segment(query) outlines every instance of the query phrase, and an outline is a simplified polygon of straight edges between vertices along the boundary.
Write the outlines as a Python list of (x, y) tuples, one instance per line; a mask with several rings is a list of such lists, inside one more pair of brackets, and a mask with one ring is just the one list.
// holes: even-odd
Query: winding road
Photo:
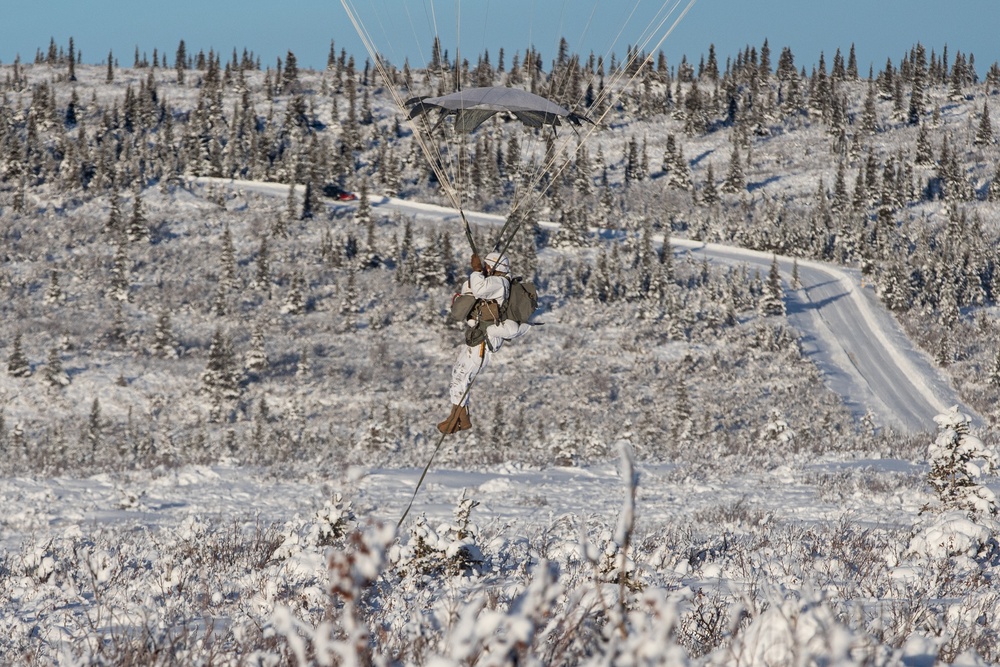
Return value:
[[(855, 270), (819, 262), (798, 259), (800, 289), (790, 289), (793, 258), (779, 256), (778, 260), (786, 290), (786, 309), (789, 322), (799, 333), (804, 354), (820, 368), (827, 386), (840, 395), (857, 419), (870, 412), (877, 424), (901, 433), (921, 433), (935, 430), (934, 416), (956, 405), (981, 425), (983, 419), (962, 403), (944, 375), (912, 344), (896, 321), (879, 302), (871, 287), (862, 286), (860, 274)], [(770, 269), (772, 254), (729, 246), (671, 238), (669, 242), (675, 255), (687, 253), (725, 264), (745, 264), (764, 273)], [(372, 208), (394, 211), (417, 218), (460, 222), (459, 214), (453, 209), (386, 197), (371, 197)], [(215, 183), (270, 195), (287, 196), (288, 185), (221, 179), (193, 178), (192, 185)], [(504, 216), (465, 211), (470, 224), (503, 224)], [(556, 223), (540, 223), (545, 227), (556, 228)]]

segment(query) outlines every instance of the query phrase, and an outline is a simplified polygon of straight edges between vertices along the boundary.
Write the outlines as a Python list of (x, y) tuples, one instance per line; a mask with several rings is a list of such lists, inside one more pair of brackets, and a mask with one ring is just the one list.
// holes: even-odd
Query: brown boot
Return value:
[(465, 409), (453, 404), (451, 407), (451, 412), (448, 417), (437, 425), (439, 431), (444, 434), (453, 433), (460, 429), (459, 422), (459, 409)]
[(458, 430), (467, 430), (472, 428), (472, 425), (467, 406), (460, 406), (458, 410)]

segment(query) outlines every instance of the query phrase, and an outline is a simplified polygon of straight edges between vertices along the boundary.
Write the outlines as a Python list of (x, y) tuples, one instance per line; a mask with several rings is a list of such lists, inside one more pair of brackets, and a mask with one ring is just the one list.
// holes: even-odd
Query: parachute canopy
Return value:
[(434, 109), (441, 110), (442, 120), (449, 115), (455, 115), (455, 128), (457, 132), (469, 133), (497, 113), (509, 113), (529, 127), (540, 128), (544, 125), (559, 125), (562, 118), (577, 126), (584, 122), (593, 123), (589, 118), (572, 112), (540, 96), (523, 90), (501, 86), (470, 88), (439, 97), (415, 97), (405, 101), (405, 106), (410, 107), (409, 118), (413, 119)]

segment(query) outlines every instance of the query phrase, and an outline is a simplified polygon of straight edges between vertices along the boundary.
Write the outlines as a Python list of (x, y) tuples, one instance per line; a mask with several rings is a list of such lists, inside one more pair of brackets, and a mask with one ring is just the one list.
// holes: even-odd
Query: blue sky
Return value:
[[(102, 63), (111, 49), (122, 65), (131, 65), (136, 47), (151, 58), (154, 47), (172, 59), (181, 38), (191, 53), (212, 48), (229, 58), (233, 48), (252, 50), (267, 67), (292, 49), (301, 66), (324, 67), (331, 39), (363, 61), (366, 56), (339, 0), (240, 0), (167, 0), (151, 2), (116, 0), (37, 0), (33, 2), (6, 0), (0, 14), (0, 62), (11, 64), (16, 54), (30, 62), (38, 48), (47, 49), (51, 37), (64, 47), (72, 35), (85, 63)], [(823, 51), (829, 64), (837, 47), (845, 54), (853, 41), (861, 69), (866, 72), (869, 64), (881, 70), (888, 56), (897, 62), (917, 41), (940, 55), (943, 46), (975, 55), (979, 74), (1000, 57), (1000, 0), (840, 0), (832, 3), (803, 0), (699, 0), (662, 46), (672, 66), (685, 54), (695, 64), (713, 42), (722, 64), (748, 44), (759, 47), (767, 37), (775, 58), (783, 46), (791, 47), (798, 65), (813, 66)], [(487, 47), (495, 65), (499, 47), (505, 46), (509, 65), (511, 54), (533, 44), (548, 62), (554, 56), (560, 35), (566, 37), (574, 51), (603, 54), (613, 49), (621, 58), (629, 44), (636, 44), (663, 4), (656, 0), (405, 0), (352, 0), (381, 51), (399, 64), (406, 55), (414, 66), (424, 63), (434, 31), (431, 9), (444, 45), (454, 54), (456, 28), (463, 53), (473, 57)], [(680, 0), (670, 19), (677, 16), (689, 0)], [(626, 21), (626, 12), (638, 4), (631, 22)]]

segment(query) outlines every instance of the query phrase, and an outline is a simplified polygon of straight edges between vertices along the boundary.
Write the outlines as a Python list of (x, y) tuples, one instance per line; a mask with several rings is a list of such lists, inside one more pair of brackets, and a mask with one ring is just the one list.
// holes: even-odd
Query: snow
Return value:
[[(62, 635), (53, 626), (44, 640), (54, 647), (81, 636), (79, 613), (117, 608), (118, 623), (143, 625), (149, 614), (170, 614), (172, 597), (179, 603), (203, 595), (206, 612), (236, 631), (244, 618), (258, 618), (286, 641), (290, 653), (320, 649), (330, 629), (306, 620), (285, 601), (290, 593), (298, 604), (326, 606), (328, 585), (348, 591), (375, 579), (392, 563), (404, 570), (417, 535), (448, 560), (467, 547), (466, 556), (493, 562), (493, 572), (453, 580), (460, 587), (497, 578), (507, 559), (525, 548), (545, 549), (566, 574), (579, 562), (603, 562), (606, 545), (620, 543), (631, 511), (628, 456), (621, 465), (534, 469), (512, 466), (496, 471), (433, 470), (418, 501), (417, 520), (395, 547), (393, 527), (412, 490), (418, 470), (353, 470), (336, 479), (298, 469), (286, 479), (252, 468), (216, 465), (76, 479), (0, 480), (0, 503), (23, 510), (3, 517), (3, 542), (9, 573), (0, 582), (0, 598), (21, 610), (7, 621), (7, 647), (20, 646), (30, 628), (13, 619), (55, 619), (54, 608), (73, 598), (79, 602), (58, 614)], [(855, 664), (860, 648), (909, 665), (933, 659), (941, 645), (918, 632), (900, 636), (902, 649), (874, 648), (862, 629), (842, 618), (838, 592), (854, 595), (851, 580), (830, 581), (821, 573), (845, 568), (829, 555), (813, 554), (805, 570), (779, 553), (778, 543), (804, 531), (822, 537), (815, 547), (825, 553), (844, 526), (864, 527), (907, 565), (883, 565), (904, 590), (918, 581), (925, 588), (930, 570), (950, 558), (959, 576), (974, 576), (983, 566), (979, 557), (999, 526), (976, 524), (956, 513), (938, 516), (912, 538), (905, 553), (907, 526), (914, 524), (922, 489), (864, 490), (831, 498), (822, 475), (795, 479), (787, 467), (715, 480), (677, 479), (673, 467), (636, 463), (633, 542), (636, 576), (649, 577), (654, 562), (663, 574), (649, 580), (628, 623), (632, 633), (618, 651), (681, 659), (687, 652), (671, 640), (670, 626), (692, 622), (690, 606), (707, 604), (698, 596), (734, 596), (750, 609), (730, 608), (731, 622), (749, 614), (731, 648), (713, 657), (712, 664), (784, 664), (794, 657), (832, 664)], [(576, 586), (560, 576), (569, 588), (557, 596), (540, 553), (516, 567), (529, 566), (522, 602), (505, 613), (483, 607), (485, 599), (472, 594), (453, 620), (442, 620), (450, 635), (434, 660), (460, 661), (490, 643), (509, 646), (536, 641), (538, 615)], [(233, 539), (251, 539), (274, 521), (280, 543), (261, 570), (208, 564), (215, 558), (242, 560), (225, 546)], [(647, 540), (685, 525), (704, 541), (697, 556), (656, 550)], [(455, 541), (453, 511), (465, 496), (478, 502), (468, 536)], [(367, 545), (332, 551), (323, 544), (347, 544), (330, 527), (348, 516), (347, 526), (360, 525)], [(862, 469), (863, 479), (891, 478), (902, 470), (898, 461), (869, 461)], [(725, 555), (745, 541), (757, 563), (752, 570)], [(771, 602), (755, 609), (746, 586), (756, 580), (772, 589), (763, 597)], [(123, 506), (121, 491), (137, 494), (140, 502)], [(584, 535), (591, 549), (570, 548)], [(338, 570), (349, 579), (322, 583)], [(213, 545), (217, 555), (203, 554), (200, 544)], [(330, 652), (346, 651), (345, 644), (333, 642)], [(818, 463), (815, 474), (838, 466)], [(358, 547), (369, 557), (350, 556)], [(711, 525), (718, 537), (702, 532)], [(388, 596), (387, 604), (405, 604)]]
[[(244, 344), (256, 317), (268, 325), (272, 375), (250, 385), (246, 399), (218, 422), (197, 382), (217, 318), (206, 312), (204, 285), (213, 283), (218, 231), (232, 221), (244, 279), (260, 238), (288, 195), (288, 185), (201, 177), (146, 195), (147, 215), (164, 224), (163, 240), (138, 252), (134, 304), (122, 302), (137, 342), (119, 348), (101, 341), (109, 309), (91, 290), (110, 252), (84, 239), (106, 215), (104, 199), (48, 206), (37, 192), (48, 232), (65, 247), (65, 299), (35, 310), (48, 267), (44, 234), (37, 224), (16, 229), (29, 237), (3, 269), (28, 329), (35, 376), (0, 379), (1, 414), (26, 440), (7, 451), (18, 474), (0, 480), (0, 658), (70, 665), (153, 662), (152, 650), (183, 664), (264, 664), (700, 664), (985, 664), (977, 651), (997, 660), (997, 521), (959, 511), (928, 513), (927, 463), (934, 453), (933, 414), (959, 402), (946, 376), (918, 351), (854, 271), (798, 258), (800, 267), (818, 277), (788, 299), (802, 308), (785, 319), (760, 319), (746, 306), (730, 328), (694, 322), (690, 339), (678, 340), (631, 321), (642, 309), (602, 309), (550, 294), (544, 335), (528, 337), (489, 369), (488, 386), (522, 389), (530, 421), (511, 444), (492, 440), (511, 436), (513, 417), (477, 413), (477, 431), (451, 438), (417, 494), (409, 522), (395, 530), (433, 446), (433, 412), (444, 408), (443, 387), (455, 332), (433, 324), (446, 291), (394, 288), (387, 271), (361, 277), (368, 301), (348, 326), (335, 316), (347, 289), (338, 273), (315, 268), (312, 287), (317, 309), (302, 315), (264, 299), (223, 319)], [(354, 204), (330, 204), (321, 220), (298, 225), (274, 253), (280, 271), (315, 265), (323, 231), (348, 232)], [(679, 265), (700, 253), (713, 257), (708, 288), (683, 292), (710, 302), (731, 266), (768, 266), (773, 255), (669, 236)], [(382, 236), (399, 234), (404, 217), (431, 231), (455, 228), (455, 211), (405, 198), (373, 196)], [(160, 289), (170, 294), (179, 352), (167, 361), (143, 354)], [(819, 173), (800, 165), (786, 174), (757, 174), (753, 193), (814, 191)], [(591, 261), (596, 248), (549, 250), (540, 259), (554, 293), (559, 270)], [(82, 442), (94, 397), (115, 437), (90, 460)], [(58, 342), (69, 365), (51, 389), (39, 377), (45, 350)], [(28, 464), (39, 453), (61, 445), (78, 455), (77, 468)], [(758, 164), (781, 163), (782, 152), (802, 149), (794, 137), (756, 150)], [(685, 423), (671, 412), (678, 381), (686, 381), (695, 408)], [(862, 432), (857, 423), (869, 411), (910, 439)], [(727, 148), (721, 132), (700, 138), (697, 162)], [(984, 421), (963, 405), (937, 422), (946, 431), (968, 421)], [(611, 155), (635, 129), (624, 123), (600, 135)], [(969, 464), (989, 500), (999, 486), (985, 465)], [(789, 323), (808, 336), (804, 354), (782, 340)], [(282, 434), (274, 446), (250, 447), (257, 426)], [(400, 316), (383, 333), (373, 323), (380, 307)], [(477, 227), (502, 224), (502, 215), (467, 212)], [(302, 348), (316, 354), (311, 370), (294, 373)], [(679, 271), (693, 283), (699, 272), (693, 259)], [(119, 90), (97, 85), (100, 99), (116, 99)], [(170, 100), (189, 105), (193, 92), (181, 89)], [(787, 282), (792, 259), (778, 257)]]

